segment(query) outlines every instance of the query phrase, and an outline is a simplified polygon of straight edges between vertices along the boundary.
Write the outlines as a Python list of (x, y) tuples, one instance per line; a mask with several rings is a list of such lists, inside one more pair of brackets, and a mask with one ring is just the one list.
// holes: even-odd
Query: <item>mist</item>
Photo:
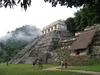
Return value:
[(10, 32), (8, 31), (6, 35), (1, 37), (0, 38), (0, 42), (5, 42), (10, 39), (12, 39), (16, 41), (22, 40), (28, 42), (30, 42), (35, 38), (41, 35), (41, 29), (36, 27), (37, 26), (29, 25), (24, 25), (24, 26), (17, 28), (14, 30)]

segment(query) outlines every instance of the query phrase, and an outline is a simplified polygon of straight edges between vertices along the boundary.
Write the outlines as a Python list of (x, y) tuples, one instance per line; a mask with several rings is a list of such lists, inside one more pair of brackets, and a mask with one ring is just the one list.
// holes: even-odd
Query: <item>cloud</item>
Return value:
[(0, 42), (5, 42), (10, 38), (12, 37), (12, 33), (8, 33), (4, 36), (0, 37)]
[(9, 38), (10, 39), (17, 41), (21, 40), (29, 42), (31, 41), (38, 36), (42, 35), (41, 34), (41, 30), (35, 26), (29, 25), (25, 25), (25, 26), (18, 28), (17, 27), (15, 31), (8, 32), (5, 36), (0, 37), (0, 41), (2, 42), (6, 42)]

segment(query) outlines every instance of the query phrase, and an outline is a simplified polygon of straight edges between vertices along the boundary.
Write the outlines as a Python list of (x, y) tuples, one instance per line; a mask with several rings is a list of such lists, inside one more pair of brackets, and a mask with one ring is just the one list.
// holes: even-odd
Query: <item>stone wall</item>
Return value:
[(92, 57), (89, 55), (84, 55), (82, 56), (73, 56), (69, 57), (67, 61), (69, 66), (78, 66), (81, 65), (79, 66), (84, 65), (88, 65), (88, 60)]
[(95, 56), (100, 59), (100, 25), (97, 25), (93, 28), (98, 28), (98, 31), (93, 39), (93, 40), (90, 46), (89, 45), (90, 50), (90, 54), (93, 56)]

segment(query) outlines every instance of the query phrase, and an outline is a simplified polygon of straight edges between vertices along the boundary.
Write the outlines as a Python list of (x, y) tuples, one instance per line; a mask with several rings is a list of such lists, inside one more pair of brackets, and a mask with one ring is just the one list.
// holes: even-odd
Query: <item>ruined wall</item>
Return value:
[(80, 36), (81, 33), (87, 30), (94, 29), (94, 28), (98, 29), (98, 31), (95, 35), (93, 39), (91, 44), (85, 49), (84, 49), (83, 53), (82, 51), (79, 55), (75, 55), (77, 54), (72, 50), (67, 51), (70, 53), (69, 56), (68, 60), (67, 58), (68, 64), (69, 65), (87, 65), (88, 64), (88, 60), (93, 56), (96, 56), (99, 60), (100, 58), (100, 25), (93, 25), (95, 26), (86, 27), (84, 30), (84, 31), (76, 33), (75, 32), (75, 36), (71, 37), (69, 37), (63, 40), (60, 44), (61, 44), (61, 48), (69, 48), (71, 44), (75, 41), (78, 36)]
[[(88, 64), (88, 60), (93, 56), (96, 56), (99, 60), (100, 58), (100, 25), (93, 25), (95, 26), (86, 27), (84, 30), (84, 31), (92, 29), (96, 29), (94, 28), (98, 29), (98, 32), (97, 32), (92, 40), (91, 44), (88, 45), (90, 46), (88, 46), (86, 51), (88, 52), (83, 52), (87, 54), (85, 55), (81, 55), (71, 56), (68, 60), (68, 64), (71, 65), (87, 65)], [(76, 39), (81, 33), (83, 32), (79, 32), (77, 33), (76, 34)]]
[(89, 60), (91, 56), (89, 55), (86, 55), (82, 56), (74, 56), (68, 57), (70, 58), (66, 61), (68, 61), (68, 65), (71, 66), (77, 66), (88, 65), (88, 60)]

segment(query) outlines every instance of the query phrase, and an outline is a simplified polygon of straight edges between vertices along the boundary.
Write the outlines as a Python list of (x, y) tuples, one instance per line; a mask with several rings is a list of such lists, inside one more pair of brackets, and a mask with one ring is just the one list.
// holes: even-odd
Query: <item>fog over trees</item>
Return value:
[(7, 42), (7, 40), (12, 39), (16, 41), (22, 40), (28, 42), (32, 41), (35, 37), (40, 36), (41, 32), (41, 30), (35, 26), (29, 25), (25, 25), (22, 27), (16, 28), (16, 29), (10, 32), (9, 30), (6, 35), (1, 37), (0, 38), (0, 42)]
[(8, 61), (13, 57), (21, 50), (35, 38), (39, 36), (40, 36), (41, 32), (41, 30), (35, 26), (31, 25), (23, 25), (23, 27), (16, 28), (16, 29), (10, 32), (8, 31), (6, 35), (1, 37), (0, 38), (0, 47), (1, 47), (0, 51), (1, 57), (0, 55), (1, 59), (0, 57), (0, 62)]

